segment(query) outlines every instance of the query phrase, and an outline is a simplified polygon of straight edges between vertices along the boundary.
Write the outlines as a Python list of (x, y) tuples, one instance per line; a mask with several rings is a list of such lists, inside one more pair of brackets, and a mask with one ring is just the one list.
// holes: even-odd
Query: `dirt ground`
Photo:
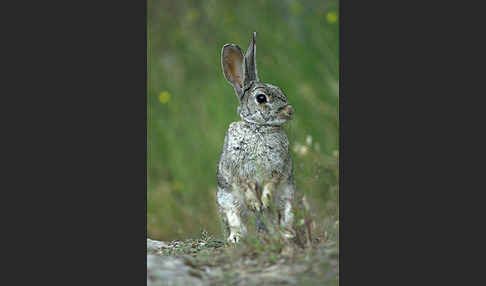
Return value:
[(339, 258), (337, 240), (327, 239), (323, 237), (316, 237), (305, 247), (269, 239), (253, 237), (244, 240), (236, 245), (225, 243), (210, 236), (202, 231), (201, 238), (167, 242), (158, 241), (147, 239), (147, 286), (164, 285), (338, 285), (338, 262)]

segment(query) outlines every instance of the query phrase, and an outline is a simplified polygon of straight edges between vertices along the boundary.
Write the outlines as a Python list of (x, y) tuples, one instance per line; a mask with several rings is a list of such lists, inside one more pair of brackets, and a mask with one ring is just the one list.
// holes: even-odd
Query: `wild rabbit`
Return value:
[(222, 65), (225, 78), (233, 87), (239, 102), (237, 111), (242, 120), (230, 124), (225, 137), (223, 149), (219, 160), (217, 172), (217, 201), (224, 230), (229, 242), (238, 242), (247, 232), (248, 216), (255, 214), (260, 227), (265, 229), (258, 217), (267, 214), (270, 206), (274, 206), (277, 214), (274, 220), (282, 229), (282, 234), (286, 239), (296, 236), (293, 227), (294, 216), (293, 211), (295, 187), (293, 172), (293, 163), (290, 155), (288, 138), (282, 125), (293, 117), (293, 107), (287, 103), (286, 95), (279, 87), (259, 81), (255, 59), (256, 48), (255, 43), (256, 32), (253, 32), (250, 45), (244, 56), (239, 46), (232, 44), (225, 44), (222, 49)]

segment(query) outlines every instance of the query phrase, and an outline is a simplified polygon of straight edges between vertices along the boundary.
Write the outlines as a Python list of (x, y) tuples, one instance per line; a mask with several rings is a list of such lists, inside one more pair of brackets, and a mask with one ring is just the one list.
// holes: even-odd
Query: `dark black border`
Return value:
[(466, 186), (471, 178), (463, 173), (468, 164), (464, 162), (456, 162), (457, 158), (468, 158), (462, 151), (470, 149), (457, 141), (472, 142), (464, 139), (462, 131), (474, 120), (464, 123), (462, 118), (470, 118), (462, 112), (474, 114), (463, 102), (471, 103), (463, 97), (472, 80), (465, 80), (470, 69), (456, 66), (454, 62), (476, 62), (466, 59), (470, 53), (457, 47), (461, 46), (469, 50), (473, 45), (463, 42), (461, 36), (469, 30), (449, 17), (457, 12), (455, 7), (446, 12), (447, 5), (441, 5), (439, 14), (436, 5), (380, 1), (353, 2), (341, 0), (340, 5), (340, 193), (339, 197), (340, 215), (340, 285), (357, 285), (361, 284), (392, 285), (441, 284), (438, 280), (462, 281), (454, 284), (463, 284), (469, 274), (458, 275), (462, 266), (457, 266), (468, 259), (455, 257), (454, 245), (468, 245), (455, 241), (465, 237), (462, 231), (454, 232), (453, 222), (471, 205), (464, 201)]
[(14, 207), (9, 216), (13, 230), (3, 229), (3, 233), (13, 237), (7, 248), (14, 250), (8, 264), (20, 270), (13, 278), (18, 281), (28, 277), (51, 284), (118, 285), (146, 285), (146, 97), (147, 5), (145, 1), (82, 2), (77, 3), (48, 3), (25, 5), (16, 10), (10, 9), (8, 13), (19, 13), (11, 22), (13, 38), (4, 40), (16, 48), (7, 55), (15, 61), (10, 74), (20, 77), (13, 90), (3, 94), (18, 102), (7, 105), (14, 111), (9, 117), (14, 134), (3, 133), (3, 138), (10, 138), (16, 144), (7, 150), (13, 155), (11, 171), (19, 171), (19, 176), (12, 180), (10, 187), (1, 189), (18, 198), (12, 199), (3, 198), (2, 202)]

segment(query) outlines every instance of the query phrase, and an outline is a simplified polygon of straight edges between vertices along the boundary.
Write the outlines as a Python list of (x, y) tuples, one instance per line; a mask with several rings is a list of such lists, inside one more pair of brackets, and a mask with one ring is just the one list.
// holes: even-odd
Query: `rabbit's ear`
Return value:
[(239, 46), (232, 44), (224, 44), (222, 51), (222, 65), (224, 74), (226, 79), (234, 88), (237, 95), (241, 96), (243, 89), (243, 80), (244, 74), (243, 61), (244, 61), (242, 52)]
[(246, 50), (245, 56), (244, 63), (245, 61), (244, 70), (245, 75), (244, 80), (244, 85), (248, 84), (252, 81), (259, 81), (258, 76), (256, 64), (256, 32), (252, 32), (252, 39), (247, 51)]

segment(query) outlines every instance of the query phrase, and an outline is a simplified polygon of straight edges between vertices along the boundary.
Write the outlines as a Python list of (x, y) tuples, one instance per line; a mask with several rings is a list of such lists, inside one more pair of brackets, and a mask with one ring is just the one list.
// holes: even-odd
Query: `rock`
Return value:
[(147, 239), (147, 286), (154, 286), (189, 285), (208, 285), (207, 279), (207, 274), (193, 267), (194, 266), (183, 259), (185, 258), (162, 255), (160, 251), (165, 248), (170, 246), (164, 242)]
[(184, 264), (183, 259), (174, 257), (153, 254), (149, 254), (147, 257), (147, 286), (178, 285), (207, 285), (207, 282), (204, 281), (205, 273)]
[(154, 254), (159, 252), (163, 249), (162, 248), (168, 247), (167, 243), (161, 241), (157, 241), (149, 239), (147, 239), (147, 254)]

